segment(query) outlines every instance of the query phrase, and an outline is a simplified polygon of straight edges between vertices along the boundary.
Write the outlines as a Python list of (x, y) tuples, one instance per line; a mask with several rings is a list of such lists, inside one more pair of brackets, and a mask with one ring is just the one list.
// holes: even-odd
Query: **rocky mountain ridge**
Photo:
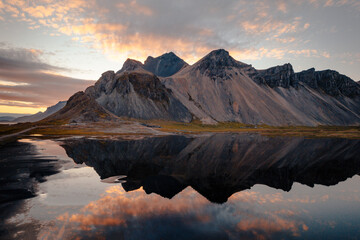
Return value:
[[(123, 117), (145, 119), (159, 119), (179, 121), (190, 122), (192, 119), (192, 115), (180, 101), (173, 97), (171, 90), (164, 87), (157, 76), (149, 72), (136, 70), (136, 68), (131, 68), (135, 71), (126, 70), (117, 74), (112, 71), (109, 71), (103, 74), (101, 78), (96, 82), (94, 86), (89, 87), (85, 92), (99, 103), (103, 107), (117, 116)], [(134, 66), (132, 62), (129, 61), (130, 64), (125, 66), (127, 70), (129, 66)]]
[(220, 49), (212, 52), (194, 64), (163, 80), (166, 87), (171, 89), (176, 97), (198, 118), (204, 122), (217, 122), (232, 121), (253, 124), (284, 125), (356, 125), (360, 124), (360, 101), (359, 86), (349, 78), (331, 70), (309, 73), (317, 81), (311, 85), (307, 85), (311, 80), (303, 73), (295, 73), (290, 63), (263, 70), (258, 70), (247, 64), (237, 61), (231, 57), (227, 51)]
[(66, 101), (59, 101), (58, 103), (54, 105), (47, 108), (45, 112), (39, 112), (35, 114), (29, 116), (25, 116), (14, 119), (14, 120), (12, 121), (21, 123), (24, 122), (34, 122), (39, 121), (55, 113), (61, 109), (66, 105)]
[(162, 55), (158, 57), (154, 58), (150, 56), (145, 60), (144, 65), (144, 69), (151, 72), (160, 77), (167, 77), (172, 75), (189, 65), (186, 62), (177, 56), (172, 52), (170, 52)]
[(42, 120), (42, 121), (46, 122), (51, 121), (65, 121), (69, 123), (99, 122), (110, 121), (119, 121), (118, 117), (106, 110), (97, 103), (94, 98), (91, 97), (87, 94), (81, 91), (70, 97), (65, 106), (57, 112), (53, 114)]
[[(186, 122), (198, 119), (204, 123), (213, 124), (220, 122), (239, 122), (247, 124), (288, 125), (305, 125), (309, 126), (324, 125), (360, 125), (360, 85), (346, 76), (332, 70), (318, 71), (311, 69), (295, 73), (291, 64), (287, 64), (262, 70), (257, 70), (251, 65), (235, 60), (226, 50), (220, 49), (211, 52), (193, 65), (188, 65), (173, 53), (168, 53), (156, 58), (148, 57), (144, 64), (131, 58), (126, 61), (118, 72), (111, 71), (105, 72), (94, 85), (85, 90), (85, 94), (91, 98), (108, 112), (121, 117), (140, 119), (157, 119)], [(155, 75), (160, 74), (166, 77)]]
[(124, 63), (122, 68), (115, 73), (118, 74), (127, 71), (147, 71), (154, 74), (159, 77), (167, 77), (172, 75), (189, 65), (186, 62), (177, 56), (173, 52), (169, 52), (155, 58), (150, 56), (145, 60), (144, 64), (139, 61), (132, 59), (127, 59)]

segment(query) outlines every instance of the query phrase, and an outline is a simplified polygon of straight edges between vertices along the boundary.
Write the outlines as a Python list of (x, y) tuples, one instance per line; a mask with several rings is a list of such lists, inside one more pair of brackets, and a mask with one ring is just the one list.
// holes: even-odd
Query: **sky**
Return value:
[(259, 70), (291, 62), (296, 72), (313, 67), (317, 70), (332, 69), (348, 76), (356, 81), (360, 81), (360, 0), (354, 0), (233, 0), (184, 0), (180, 1), (164, 0), (65, 0), (61, 1), (47, 0), (0, 0), (0, 114), (9, 113), (35, 113), (62, 100), (66, 100), (75, 92), (84, 90), (91, 85), (107, 70), (119, 70), (126, 59), (131, 58), (143, 61), (149, 56), (157, 56), (172, 51), (191, 65), (212, 50), (222, 48), (228, 50), (235, 59), (252, 65)]

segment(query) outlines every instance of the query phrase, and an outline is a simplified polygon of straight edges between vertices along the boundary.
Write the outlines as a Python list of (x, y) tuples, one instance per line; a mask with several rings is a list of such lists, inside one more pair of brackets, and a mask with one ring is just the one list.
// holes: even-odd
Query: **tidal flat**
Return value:
[(0, 146), (1, 181), (0, 190), (0, 239), (201, 239), (360, 239), (360, 140), (343, 138), (316, 138), (262, 135), (257, 133), (198, 133), (159, 135), (122, 135), (102, 136), (43, 135), (30, 133)]

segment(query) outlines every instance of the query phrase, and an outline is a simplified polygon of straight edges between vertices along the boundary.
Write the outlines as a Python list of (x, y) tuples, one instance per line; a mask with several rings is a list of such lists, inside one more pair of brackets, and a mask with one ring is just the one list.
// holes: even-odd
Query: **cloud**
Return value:
[[(298, 236), (309, 229), (292, 210), (284, 209), (278, 212), (256, 211), (257, 208), (247, 207), (258, 198), (252, 193), (241, 192), (242, 197), (233, 199), (225, 204), (212, 204), (191, 188), (187, 188), (170, 200), (155, 194), (145, 194), (142, 189), (126, 192), (119, 186), (112, 186), (97, 200), (92, 202), (75, 212), (63, 214), (57, 217), (56, 227), (48, 229), (43, 228), (41, 235), (44, 239), (51, 239), (55, 238), (62, 239), (94, 239), (111, 238), (105, 234), (120, 235), (127, 239), (171, 239), (175, 237), (183, 239), (193, 238), (200, 239), (247, 239), (251, 238), (263, 239), (282, 238), (286, 239), (294, 236)], [(269, 195), (264, 198), (271, 198)], [(141, 225), (141, 231), (138, 230)]]
[(287, 13), (287, 7), (286, 3), (281, 1), (281, 2), (278, 3), (278, 10), (284, 13)]
[(326, 58), (330, 58), (330, 54), (327, 52), (326, 51), (320, 52), (318, 50), (314, 49), (304, 49), (300, 50), (291, 50), (287, 53), (297, 56), (302, 56), (306, 57), (319, 58), (321, 57)]
[(246, 231), (250, 232), (256, 236), (256, 239), (270, 239), (269, 235), (270, 236), (273, 234), (285, 232), (290, 232), (292, 236), (297, 236), (298, 238), (300, 234), (300, 230), (307, 231), (308, 227), (304, 224), (290, 219), (290, 221), (275, 215), (271, 215), (266, 218), (262, 218), (246, 219), (239, 222), (237, 226), (240, 231)]
[(360, 2), (357, 0), (307, 0), (309, 1), (307, 2), (316, 7), (335, 7), (348, 6), (355, 9), (360, 10)]
[[(358, 51), (356, 23), (359, 19), (360, 2), (356, 0), (305, 0), (301, 1), (293, 0), (256, 0), (252, 1), (238, 0), (234, 1), (204, 0), (193, 1), (141, 0), (124, 0), (120, 1), (110, 0), (80, 0), (72, 1), (40, 0), (35, 3), (25, 0), (0, 0), (0, 10), (5, 21), (11, 22), (15, 18), (19, 21), (23, 21), (34, 31), (53, 36), (66, 36), (83, 46), (102, 52), (111, 60), (122, 62), (127, 58), (133, 58), (143, 61), (150, 55), (157, 56), (167, 52), (172, 51), (191, 64), (198, 60), (211, 50), (219, 48), (224, 48), (231, 52), (240, 53), (250, 53), (248, 57), (244, 54), (236, 54), (246, 57), (238, 60), (261, 60), (265, 58), (287, 62), (292, 61), (296, 55), (299, 61), (308, 62), (308, 56), (314, 56), (326, 60), (334, 56), (339, 42), (347, 42), (337, 48), (347, 48), (343, 51), (351, 51), (350, 47)], [(338, 8), (338, 14), (345, 17), (334, 20), (332, 8)], [(305, 49), (317, 50), (318, 54), (299, 53)], [(333, 26), (340, 32), (336, 33), (330, 31)], [(346, 31), (343, 40), (340, 33)], [(324, 67), (319, 60), (318, 65)], [(322, 31), (327, 34), (318, 34)]]
[[(4, 1), (4, 8), (9, 7), (22, 11), (18, 13), (14, 10), (5, 10), (22, 17), (23, 21), (32, 21), (30, 28), (36, 29), (39, 25), (48, 27), (59, 33), (71, 36), (74, 41), (85, 43), (90, 47), (101, 50), (112, 59), (125, 59), (129, 57), (144, 61), (148, 55), (159, 55), (165, 52), (174, 51), (188, 62), (193, 63), (211, 50), (218, 48), (225, 48), (230, 51), (241, 51), (252, 48), (261, 49), (256, 45), (264, 39), (269, 39), (284, 45), (295, 44), (297, 40), (296, 35), (305, 30), (309, 24), (297, 16), (289, 14), (292, 10), (287, 2), (279, 0), (267, 1), (254, 0), (250, 2), (242, 0), (236, 1), (199, 0), (195, 3), (191, 1), (177, 2), (162, 0), (139, 0), (109, 1), (90, 0), (66, 1), (43, 0), (34, 6), (23, 0)], [(272, 13), (281, 11), (285, 17), (278, 17)], [(280, 54), (272, 54), (277, 59), (285, 56)], [(267, 53), (268, 58), (273, 56)]]
[(55, 10), (51, 7), (38, 6), (34, 7), (30, 7), (24, 10), (30, 15), (30, 16), (38, 18), (42, 18), (51, 16)]
[(4, 70), (9, 71), (31, 71), (29, 70), (36, 71), (63, 71), (67, 69), (50, 65), (45, 63), (41, 61), (40, 56), (44, 53), (40, 50), (35, 49), (13, 48), (0, 48), (0, 69), (4, 71)]
[(52, 105), (61, 100), (66, 100), (74, 93), (79, 90), (84, 90), (87, 86), (91, 85), (93, 81), (72, 78), (57, 74), (58, 71), (70, 71), (67, 69), (55, 66), (42, 62), (40, 57), (44, 52), (34, 49), (10, 48), (2, 48), (0, 51), (0, 105), (23, 107), (33, 107), (31, 108), (46, 107)]
[[(107, 188), (105, 193), (97, 200), (90, 203), (80, 209), (59, 215), (51, 228), (45, 226), (39, 236), (43, 239), (97, 239), (106, 239), (115, 236), (121, 236), (125, 239), (234, 239), (289, 239), (300, 236), (310, 229), (303, 220), (304, 211), (284, 205), (283, 201), (272, 201), (280, 196), (276, 193), (263, 196), (272, 207), (265, 207), (257, 205), (264, 202), (258, 198), (263, 195), (259, 192), (248, 191), (240, 192), (232, 196), (226, 204), (214, 204), (208, 201), (191, 187), (187, 188), (170, 200), (155, 194), (145, 194), (143, 189), (127, 192), (119, 186), (112, 186)], [(283, 207), (279, 208), (273, 208), (274, 203)]]
[(136, 0), (132, 0), (130, 1), (126, 1), (115, 4), (119, 12), (123, 14), (131, 15), (135, 14), (136, 15), (141, 15), (152, 16), (153, 14), (153, 10), (150, 8), (144, 5), (139, 4)]

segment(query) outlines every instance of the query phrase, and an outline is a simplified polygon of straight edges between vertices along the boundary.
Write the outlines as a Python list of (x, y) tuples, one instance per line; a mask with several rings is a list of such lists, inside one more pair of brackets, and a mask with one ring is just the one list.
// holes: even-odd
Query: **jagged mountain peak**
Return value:
[(334, 70), (330, 70), (316, 71), (313, 68), (296, 74), (298, 81), (304, 83), (308, 86), (314, 89), (325, 93), (331, 96), (346, 96), (352, 98), (360, 96), (360, 86), (354, 81), (350, 78)]
[(230, 56), (229, 52), (223, 49), (217, 49), (219, 50), (214, 50), (201, 59), (197, 62), (191, 67), (190, 71), (194, 72), (196, 71), (200, 71), (200, 73), (209, 77), (214, 80), (220, 78), (224, 80), (231, 78), (231, 76), (225, 71), (232, 68), (236, 68), (238, 69), (250, 66), (250, 65), (245, 64), (236, 60)]
[(232, 121), (250, 124), (291, 125), (307, 125), (314, 126), (319, 124), (346, 125), (359, 125), (359, 117), (360, 85), (344, 75), (332, 70), (316, 71), (312, 68), (299, 73), (295, 73), (292, 65), (288, 63), (262, 70), (258, 70), (251, 66), (236, 60), (225, 49), (219, 49), (211, 52), (193, 65), (189, 66), (184, 65), (184, 61), (171, 52), (167, 53), (155, 58), (149, 56), (144, 64), (136, 60), (128, 59), (121, 70), (116, 74), (112, 71), (105, 72), (95, 85), (87, 89), (86, 93), (95, 99), (101, 106), (118, 116), (143, 119), (162, 119), (188, 122), (195, 117), (205, 123), (213, 123), (227, 121)]
[(127, 71), (133, 71), (140, 70), (144, 70), (144, 65), (139, 61), (132, 59), (128, 58), (124, 63), (122, 68), (118, 71), (115, 73), (118, 74)]
[(171, 52), (169, 52), (155, 58), (151, 56), (149, 56), (146, 60), (143, 65), (144, 69), (153, 73), (158, 76), (163, 77), (167, 77), (173, 75), (183, 68), (189, 65), (182, 59), (178, 57), (175, 53)]
[(228, 66), (237, 66), (238, 64), (236, 60), (230, 56), (229, 52), (223, 49), (217, 49), (219, 50), (214, 50), (212, 51), (200, 60), (199, 59), (200, 64), (202, 62), (213, 62), (217, 64), (213, 66), (215, 67)]
[(258, 70), (256, 75), (252, 76), (255, 82), (260, 83), (265, 83), (272, 88), (277, 87), (281, 87), (288, 88), (291, 86), (297, 87), (298, 83), (298, 80), (296, 76), (292, 66), (290, 63), (286, 63), (286, 64), (273, 67), (263, 70)]
[(164, 86), (156, 75), (150, 72), (144, 70), (142, 71), (125, 71), (115, 75), (104, 75), (92, 86), (86, 89), (85, 93), (92, 97), (99, 104), (105, 109), (118, 116), (142, 119), (163, 119), (168, 120), (189, 122), (192, 118), (191, 114), (185, 106), (178, 100), (174, 98), (171, 91)]
[(148, 56), (144, 63), (145, 66), (148, 62), (149, 62), (155, 59), (171, 59), (173, 58), (182, 60), (181, 58), (177, 56), (174, 52), (167, 52), (169, 53), (165, 53), (157, 57), (149, 56)]
[(217, 49), (210, 52), (210, 53), (205, 56), (206, 57), (204, 58), (213, 56), (220, 57), (230, 57), (230, 56), (229, 52), (224, 49)]
[[(272, 72), (276, 73), (274, 72), (287, 71), (294, 72), (293, 67), (291, 64), (292, 63), (286, 63), (282, 65), (276, 65), (278, 66), (271, 67), (267, 69), (261, 70), (257, 70), (259, 71), (263, 71)], [(311, 70), (310, 68), (309, 70)]]
[(115, 72), (111, 70), (104, 72), (103, 74), (102, 72), (101, 79), (105, 79), (104, 78), (106, 79), (113, 78), (114, 75), (115, 77)]

